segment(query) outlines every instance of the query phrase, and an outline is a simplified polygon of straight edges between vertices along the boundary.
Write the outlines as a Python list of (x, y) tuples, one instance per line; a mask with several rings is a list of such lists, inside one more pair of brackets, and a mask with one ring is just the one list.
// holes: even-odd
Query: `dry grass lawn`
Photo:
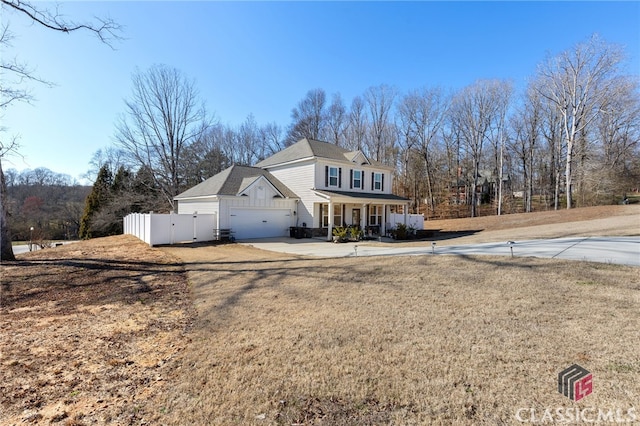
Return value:
[(140, 424), (149, 398), (161, 392), (167, 386), (166, 377), (175, 366), (176, 357), (188, 342), (188, 331), (195, 316), (184, 270), (176, 259), (131, 237), (120, 236), (94, 240), (21, 255), (17, 262), (3, 263), (1, 267), (0, 304), (0, 425), (29, 424), (51, 424), (73, 425), (96, 424)]
[[(517, 409), (535, 409), (540, 415), (548, 408), (566, 407), (640, 410), (640, 268), (613, 265), (528, 258), (426, 256), (319, 259), (272, 253), (236, 244), (168, 247), (154, 250), (129, 237), (114, 237), (24, 256), (15, 264), (3, 265), (1, 315), (0, 423), (120, 424), (243, 425), (516, 424)], [(575, 403), (557, 392), (557, 373), (575, 362), (594, 373), (594, 393)], [(613, 208), (603, 217), (588, 218), (586, 212), (581, 225), (595, 232), (603, 226), (616, 235), (637, 235), (638, 209), (616, 215)], [(474, 238), (503, 230), (484, 224)], [(540, 232), (540, 223), (518, 226)], [(465, 230), (481, 228), (477, 222), (460, 226)], [(563, 221), (566, 234), (578, 228)]]
[[(566, 406), (637, 407), (640, 393), (640, 276), (637, 268), (570, 262), (535, 259), (434, 257), (319, 259), (306, 259), (266, 253), (239, 245), (195, 249), (171, 248), (170, 253), (190, 259), (187, 265), (199, 318), (182, 366), (189, 370), (175, 379), (176, 386), (161, 401), (167, 412), (160, 421), (175, 424), (290, 424), (513, 424), (516, 409)], [(575, 362), (594, 372), (595, 392), (576, 405), (556, 391), (557, 373)]]

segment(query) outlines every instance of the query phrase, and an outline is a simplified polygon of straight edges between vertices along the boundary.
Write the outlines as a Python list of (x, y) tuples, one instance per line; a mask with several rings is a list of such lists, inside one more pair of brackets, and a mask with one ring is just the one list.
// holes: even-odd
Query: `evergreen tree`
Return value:
[(94, 237), (105, 236), (98, 230), (93, 228), (92, 221), (94, 217), (109, 201), (111, 197), (111, 190), (113, 179), (111, 171), (107, 165), (103, 165), (99, 172), (91, 192), (86, 200), (84, 212), (81, 220), (79, 236), (83, 239), (88, 239)]

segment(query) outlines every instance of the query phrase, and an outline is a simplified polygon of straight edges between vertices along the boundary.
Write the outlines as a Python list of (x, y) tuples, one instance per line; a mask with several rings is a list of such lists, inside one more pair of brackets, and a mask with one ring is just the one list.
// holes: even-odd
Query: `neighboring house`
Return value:
[(409, 200), (392, 193), (393, 168), (368, 159), (361, 151), (349, 151), (329, 143), (313, 140), (303, 139), (298, 142), (258, 163), (253, 167), (234, 166), (179, 195), (175, 199), (178, 203), (178, 213), (217, 213), (220, 228), (231, 228), (238, 239), (288, 235), (289, 227), (296, 226), (312, 228), (314, 236), (325, 236), (331, 240), (332, 229), (338, 226), (356, 225), (370, 235), (385, 235), (388, 229), (391, 213), (406, 213)]

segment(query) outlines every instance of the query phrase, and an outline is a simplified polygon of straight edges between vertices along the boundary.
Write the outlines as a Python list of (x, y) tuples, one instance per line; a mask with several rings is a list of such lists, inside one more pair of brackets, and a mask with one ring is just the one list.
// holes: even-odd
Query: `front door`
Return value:
[(361, 222), (361, 210), (359, 209), (353, 209), (352, 212), (352, 225), (360, 226)]

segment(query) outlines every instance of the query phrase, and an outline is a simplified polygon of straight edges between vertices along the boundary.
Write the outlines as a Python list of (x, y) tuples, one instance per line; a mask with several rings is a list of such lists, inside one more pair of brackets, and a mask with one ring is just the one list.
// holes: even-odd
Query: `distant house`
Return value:
[(333, 228), (339, 226), (356, 226), (368, 233), (376, 235), (385, 234), (390, 226), (395, 225), (389, 221), (392, 212), (406, 212), (409, 199), (392, 194), (393, 168), (369, 159), (360, 151), (350, 151), (326, 142), (304, 139), (258, 163), (253, 167), (233, 166), (175, 197), (178, 205), (178, 213), (217, 213), (219, 229), (230, 228), (237, 239), (260, 238), (288, 235), (290, 227), (309, 227), (315, 236), (325, 236), (330, 240)]

